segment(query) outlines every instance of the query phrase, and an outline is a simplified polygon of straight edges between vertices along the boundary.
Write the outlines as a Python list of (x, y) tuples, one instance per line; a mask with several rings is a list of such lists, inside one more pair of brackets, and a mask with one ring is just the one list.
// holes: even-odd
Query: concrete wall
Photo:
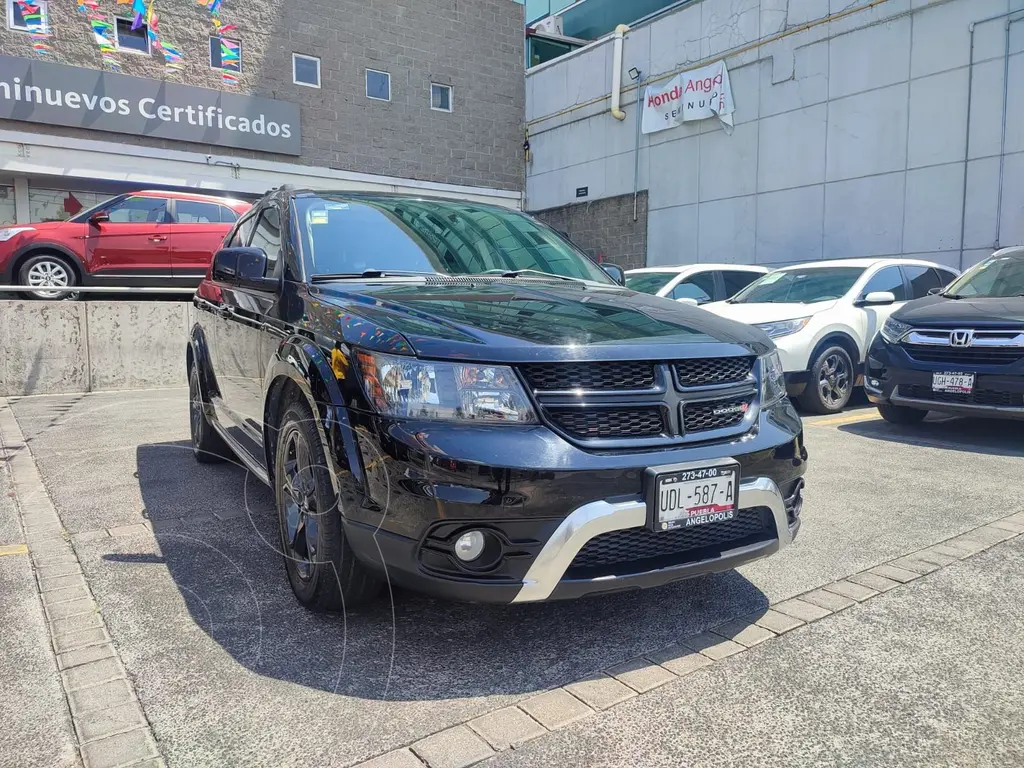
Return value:
[[(971, 22), (1024, 7), (1024, 0), (700, 0), (628, 33), (622, 70), (637, 66), (650, 78), (726, 58), (736, 101), (735, 132), (727, 137), (716, 119), (689, 124), (641, 138), (641, 186), (649, 190), (648, 265), (716, 261), (780, 265), (804, 260), (883, 255), (923, 256), (954, 266), (968, 266), (997, 247), (1024, 243), (1024, 12), (1010, 28), (1010, 57), (1004, 57), (1005, 19), (977, 25), (972, 72), (968, 26)], [(620, 123), (608, 115), (612, 46), (606, 40), (527, 73), (527, 115), (533, 155), (527, 178), (527, 209), (537, 211), (569, 204), (576, 187), (590, 185), (591, 197), (613, 197), (631, 190), (636, 122), (635, 87), (622, 93), (627, 119)], [(967, 142), (968, 74), (973, 82), (969, 146)], [(1003, 115), (1003, 66), (1009, 67), (1008, 107)], [(996, 227), (1000, 164), (1003, 168), (1001, 222)], [(966, 172), (966, 227), (960, 226)], [(999, 150), (1005, 123), (1005, 153)]]
[[(238, 90), (297, 103), (302, 106), (302, 164), (431, 181), (518, 190), (522, 187), (524, 8), (513, 0), (333, 0), (289, 0), (230, 0), (222, 5), (222, 22), (238, 26), (226, 36), (242, 43), (242, 68)], [(186, 64), (183, 72), (167, 73), (161, 53), (146, 55), (119, 50), (117, 58), (124, 74), (222, 89), (220, 70), (211, 70), (209, 56), (210, 15), (193, 0), (169, 0), (157, 3), (160, 35), (181, 49)], [(86, 14), (76, 11), (76, 0), (50, 0), (52, 61), (99, 70), (103, 65)], [(80, 138), (108, 139), (122, 145), (136, 145), (293, 162), (292, 158), (213, 146), (0, 120), (0, 130), (27, 131)], [(321, 89), (292, 84), (292, 53), (321, 57)], [(0, 24), (0, 54), (34, 57), (30, 34), (9, 29), (4, 18)], [(369, 100), (365, 94), (365, 69), (390, 72), (392, 101)], [(454, 86), (453, 113), (430, 110), (430, 82)], [(131, 5), (101, 0), (98, 13), (108, 18), (131, 15)]]
[(575, 243), (598, 261), (607, 261), (628, 269), (643, 266), (647, 247), (647, 192), (640, 192), (637, 201), (637, 221), (633, 221), (633, 195), (624, 195), (550, 209), (539, 213), (538, 217), (559, 231), (567, 233)]
[(185, 353), (189, 330), (195, 318), (191, 302), (128, 301), (48, 302), (0, 301), (0, 396), (9, 396), (185, 385)]

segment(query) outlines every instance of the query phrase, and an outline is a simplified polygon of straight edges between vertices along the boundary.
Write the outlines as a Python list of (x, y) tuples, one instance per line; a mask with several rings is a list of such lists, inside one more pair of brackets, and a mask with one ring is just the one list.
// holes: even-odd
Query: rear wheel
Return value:
[(877, 407), (882, 418), (888, 422), (896, 424), (915, 424), (923, 421), (929, 411), (910, 407), (887, 404), (878, 404)]
[(835, 345), (822, 350), (812, 363), (810, 371), (810, 380), (804, 392), (800, 397), (800, 402), (807, 410), (822, 414), (838, 413), (846, 406), (852, 393), (855, 377), (853, 364), (849, 355), (843, 347)]
[(275, 451), (274, 485), (286, 571), (295, 596), (306, 608), (319, 612), (335, 612), (369, 602), (377, 595), (382, 584), (356, 558), (345, 536), (339, 502), (333, 488), (324, 450), (309, 407), (299, 402), (292, 402), (287, 407), (282, 419)]
[(199, 463), (220, 463), (231, 456), (231, 451), (218, 433), (213, 428), (208, 419), (199, 380), (198, 366), (193, 364), (190, 371), (189, 380), (189, 401), (191, 444), (194, 457)]
[(18, 272), (18, 283), (34, 289), (26, 292), (26, 296), (36, 299), (49, 300), (74, 299), (78, 297), (79, 293), (53, 289), (73, 287), (78, 283), (77, 275), (71, 263), (64, 257), (49, 252), (29, 257), (21, 266)]

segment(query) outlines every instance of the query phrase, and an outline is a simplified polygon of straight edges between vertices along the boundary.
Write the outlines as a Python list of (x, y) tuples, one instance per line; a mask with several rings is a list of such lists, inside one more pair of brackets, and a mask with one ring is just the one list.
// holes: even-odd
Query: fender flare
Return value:
[(851, 357), (856, 372), (862, 364), (862, 357), (857, 342), (852, 334), (842, 329), (833, 329), (826, 333), (814, 346), (808, 359), (808, 371), (813, 366), (814, 361), (827, 344), (835, 343), (844, 348)]
[(282, 341), (268, 364), (264, 379), (265, 396), (263, 422), (266, 465), (272, 482), (276, 439), (275, 418), (281, 403), (280, 397), (286, 382), (293, 384), (301, 393), (316, 418), (315, 423), (330, 464), (332, 484), (336, 493), (340, 495), (338, 476), (342, 473), (351, 473), (358, 486), (364, 486), (363, 471), (358, 459), (359, 451), (340, 387), (330, 364), (319, 347), (312, 340), (299, 336), (292, 336)]
[(46, 241), (34, 241), (23, 246), (13, 253), (5, 270), (5, 278), (10, 285), (16, 278), (17, 267), (20, 263), (35, 252), (57, 252), (72, 261), (74, 267), (78, 272), (80, 285), (86, 284), (89, 274), (82, 259), (72, 251), (62, 244)]
[(199, 365), (199, 382), (201, 394), (205, 403), (209, 404), (211, 395), (219, 392), (212, 366), (209, 351), (209, 345), (206, 340), (205, 331), (197, 321), (191, 329), (186, 355), (186, 375), (191, 365)]

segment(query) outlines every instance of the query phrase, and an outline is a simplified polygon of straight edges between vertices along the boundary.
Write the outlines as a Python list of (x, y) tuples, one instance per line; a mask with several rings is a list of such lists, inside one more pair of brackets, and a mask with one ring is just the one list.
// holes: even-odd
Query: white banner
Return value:
[(699, 69), (681, 73), (660, 86), (648, 86), (645, 91), (642, 118), (642, 132), (647, 134), (675, 127), (684, 122), (710, 118), (717, 115), (726, 127), (726, 131), (731, 133), (734, 104), (727, 69), (723, 60)]

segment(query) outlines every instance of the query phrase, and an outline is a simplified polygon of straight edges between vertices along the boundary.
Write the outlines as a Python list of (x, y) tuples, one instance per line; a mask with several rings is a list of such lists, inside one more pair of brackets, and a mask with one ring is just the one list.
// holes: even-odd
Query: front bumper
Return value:
[[(791, 542), (799, 529), (806, 455), (799, 419), (788, 400), (761, 413), (754, 430), (740, 438), (663, 450), (627, 453), (587, 452), (566, 442), (546, 428), (509, 430), (462, 427), (451, 429), (367, 420), (372, 429), (357, 428), (358, 442), (366, 464), (364, 489), (342, 490), (346, 533), (357, 557), (391, 583), (444, 598), (476, 602), (529, 602), (654, 586), (723, 570), (772, 554)], [(577, 556), (589, 542), (617, 531), (664, 543), (649, 524), (643, 477), (647, 467), (692, 462), (716, 463), (724, 458), (738, 461), (741, 481), (737, 509), (764, 522), (755, 534), (685, 549), (677, 554), (658, 553), (600, 568), (581, 568)], [(470, 528), (485, 529), (501, 541), (506, 554), (499, 567), (479, 573), (460, 572), (449, 552), (453, 539)], [(459, 451), (487, 457), (488, 464), (473, 464), (452, 457)], [(719, 523), (694, 528), (712, 530)]]
[[(877, 405), (888, 404), (965, 416), (1024, 419), (1024, 362), (1013, 365), (968, 365), (950, 362), (925, 362), (913, 359), (901, 345), (889, 343), (878, 334), (869, 349), (864, 378), (864, 389), (869, 401)], [(975, 373), (975, 392), (970, 395), (955, 395), (933, 392), (932, 387), (932, 375), (937, 372)]]

